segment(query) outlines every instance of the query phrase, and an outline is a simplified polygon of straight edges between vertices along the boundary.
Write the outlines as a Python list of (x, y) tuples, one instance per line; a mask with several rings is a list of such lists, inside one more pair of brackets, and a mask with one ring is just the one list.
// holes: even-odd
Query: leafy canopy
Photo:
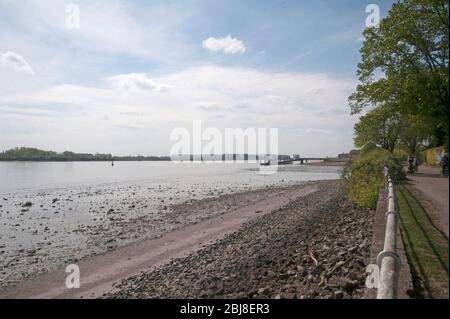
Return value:
[(367, 28), (364, 33), (365, 40), (361, 51), (361, 61), (358, 66), (357, 74), (360, 82), (356, 90), (349, 98), (352, 114), (360, 113), (364, 109), (382, 106), (386, 104), (395, 105), (401, 114), (419, 117), (429, 126), (433, 128), (433, 134), (448, 140), (448, 121), (449, 71), (448, 67), (449, 55), (449, 47), (448, 0), (401, 0), (393, 6), (386, 18), (381, 21), (378, 28)]

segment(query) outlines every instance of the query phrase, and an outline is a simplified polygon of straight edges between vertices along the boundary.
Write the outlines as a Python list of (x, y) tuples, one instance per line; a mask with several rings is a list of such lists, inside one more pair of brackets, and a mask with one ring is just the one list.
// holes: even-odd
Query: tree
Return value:
[(412, 115), (404, 115), (401, 121), (402, 125), (400, 133), (400, 143), (407, 149), (410, 154), (417, 154), (421, 145), (423, 145), (424, 142), (429, 140), (432, 133), (432, 129), (426, 125), (420, 117)]
[(373, 144), (377, 146), (386, 149), (392, 154), (399, 141), (401, 128), (401, 119), (400, 114), (393, 106), (383, 105), (372, 110), (365, 115), (361, 117), (359, 122), (355, 126), (355, 135), (354, 142), (357, 147), (363, 148), (367, 145)]
[(387, 17), (381, 21), (378, 28), (367, 28), (364, 33), (365, 40), (361, 51), (361, 61), (358, 66), (357, 74), (360, 82), (356, 90), (349, 98), (350, 105), (353, 115), (369, 107), (375, 107), (386, 104), (396, 105), (402, 114), (420, 117), (428, 127), (434, 128), (435, 137), (443, 136), (447, 143), (448, 135), (449, 70), (448, 66), (449, 56), (449, 45), (448, 0), (401, 0), (394, 4)]

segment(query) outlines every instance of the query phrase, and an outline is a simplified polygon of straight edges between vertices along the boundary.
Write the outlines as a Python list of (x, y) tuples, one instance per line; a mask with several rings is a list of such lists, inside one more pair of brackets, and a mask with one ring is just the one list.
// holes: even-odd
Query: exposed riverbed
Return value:
[[(231, 210), (246, 197), (226, 199), (228, 195), (258, 190), (270, 192), (274, 187), (286, 186), (312, 180), (333, 179), (339, 177), (339, 169), (322, 167), (292, 166), (281, 167), (276, 174), (261, 177), (256, 166), (243, 165), (231, 166), (221, 164), (193, 166), (186, 164), (177, 165), (169, 163), (117, 163), (113, 169), (105, 163), (15, 163), (0, 163), (1, 190), (0, 201), (0, 286), (13, 286), (27, 277), (52, 270), (60, 266), (140, 240), (159, 237), (163, 234)], [(27, 176), (24, 172), (22, 165), (26, 165)], [(46, 178), (42, 170), (52, 177)], [(211, 200), (219, 197), (220, 201)]]
[(366, 277), (365, 269), (369, 261), (374, 211), (358, 208), (347, 201), (341, 181), (315, 182), (316, 191), (289, 202), (281, 208), (247, 222), (241, 228), (199, 251), (186, 257), (177, 259), (156, 269), (124, 280), (116, 286), (116, 291), (106, 294), (107, 298), (300, 298), (323, 298), (328, 299), (361, 298), (364, 290)]

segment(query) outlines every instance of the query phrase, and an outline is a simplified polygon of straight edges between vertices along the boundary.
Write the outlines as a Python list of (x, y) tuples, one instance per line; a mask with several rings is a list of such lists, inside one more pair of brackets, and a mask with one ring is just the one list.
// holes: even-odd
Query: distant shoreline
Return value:
[(0, 161), (25, 161), (48, 162), (73, 162), (77, 161), (86, 162), (90, 162), (94, 161), (99, 162), (124, 161), (170, 161), (170, 156), (158, 156), (150, 155), (152, 156), (135, 155), (115, 156), (111, 154), (105, 154), (97, 153), (93, 154), (89, 153), (77, 153), (69, 151), (65, 151), (60, 153), (52, 151), (42, 150), (31, 147), (18, 147), (7, 150), (0, 153)]
[(147, 161), (145, 162), (154, 161), (165, 161), (163, 162), (171, 161), (171, 159), (144, 159), (140, 160), (134, 159), (121, 159), (99, 160), (101, 159), (93, 160), (50, 160), (30, 159), (24, 159), (6, 160), (0, 159), (0, 162), (113, 162), (111, 161), (118, 162), (142, 162)]
[[(111, 162), (115, 161), (119, 162), (126, 161), (171, 161), (172, 157), (167, 155), (163, 156), (156, 156), (152, 155), (148, 156), (138, 155), (115, 156), (111, 154), (92, 153), (78, 153), (67, 151), (60, 153), (52, 151), (41, 150), (33, 147), (18, 147), (0, 152), (0, 162)], [(259, 161), (265, 157), (263, 155), (243, 154), (222, 154), (207, 156), (203, 154), (181, 154), (177, 157), (177, 161), (189, 162), (212, 161), (217, 162), (238, 161)], [(323, 166), (342, 166), (341, 162), (346, 160), (332, 157), (328, 158), (323, 162)], [(288, 155), (278, 155), (279, 160), (284, 161)], [(308, 164), (307, 159), (305, 159), (305, 163)], [(330, 165), (324, 164), (329, 162)], [(315, 162), (310, 162), (311, 164)]]
[[(95, 160), (51, 160), (29, 159), (22, 159), (8, 160), (0, 159), (0, 163), (3, 162), (25, 162), (54, 163), (58, 163), (81, 162), (104, 162), (108, 163), (113, 162), (171, 162), (171, 158), (167, 159), (124, 159), (102, 160), (99, 159)], [(301, 165), (308, 166), (344, 166), (347, 161), (334, 161), (330, 160), (332, 161), (311, 162), (306, 163)], [(221, 163), (225, 161), (215, 161), (217, 163)], [(282, 166), (294, 165), (294, 164), (286, 164)], [(184, 161), (185, 163), (190, 161)], [(300, 164), (295, 164), (296, 166)], [(195, 162), (198, 163), (200, 162)]]

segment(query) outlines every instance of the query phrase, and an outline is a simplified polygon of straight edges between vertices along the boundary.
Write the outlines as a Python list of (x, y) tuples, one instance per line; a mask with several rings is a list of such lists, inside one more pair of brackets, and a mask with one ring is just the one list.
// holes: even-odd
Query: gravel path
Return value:
[(116, 285), (116, 290), (105, 295), (106, 298), (358, 298), (362, 296), (366, 276), (365, 271), (369, 258), (374, 212), (355, 207), (347, 201), (343, 187), (340, 181), (317, 182), (318, 191), (291, 202), (282, 208), (254, 219), (246, 223), (237, 231), (186, 257), (176, 259), (154, 270), (127, 279)]

